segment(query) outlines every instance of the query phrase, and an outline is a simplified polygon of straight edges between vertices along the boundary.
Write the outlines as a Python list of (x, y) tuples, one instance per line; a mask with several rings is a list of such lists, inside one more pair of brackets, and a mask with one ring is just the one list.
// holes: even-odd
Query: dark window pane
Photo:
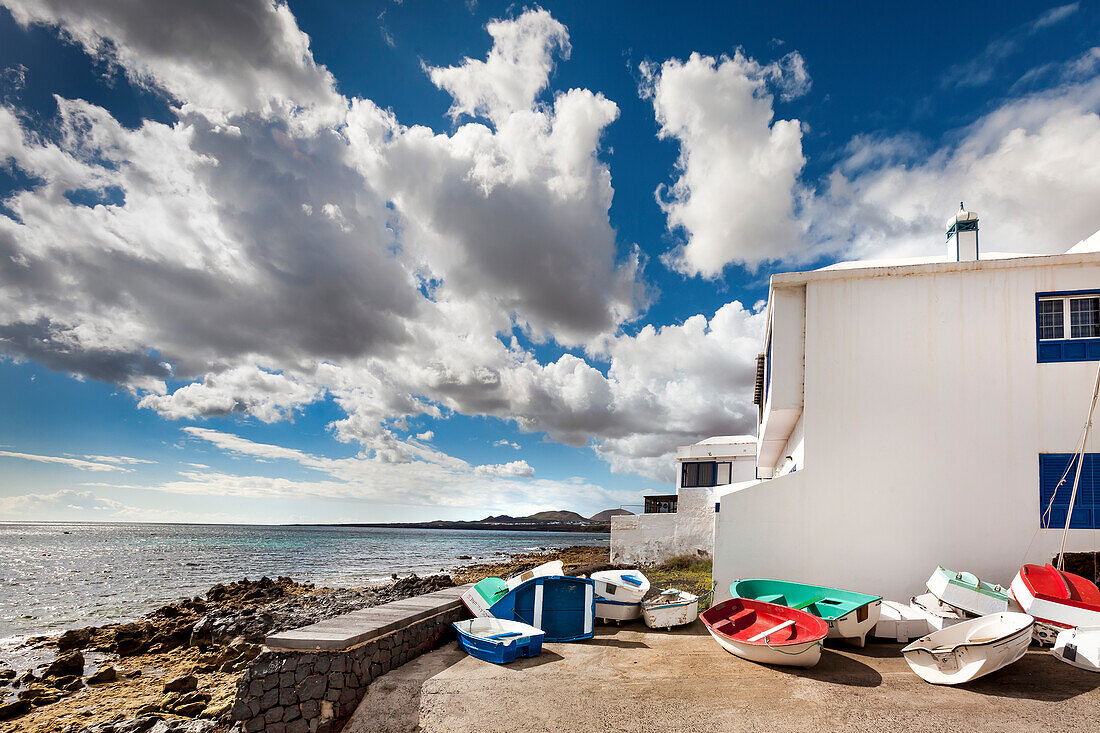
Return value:
[(1064, 338), (1064, 325), (1063, 300), (1040, 300), (1038, 304), (1039, 316), (1039, 336), (1041, 340), (1058, 339)]
[(705, 487), (710, 487), (715, 485), (715, 475), (716, 463), (699, 463), (699, 477), (698, 486)]
[(1092, 338), (1100, 336), (1100, 298), (1094, 297), (1074, 298), (1070, 300), (1071, 338)]

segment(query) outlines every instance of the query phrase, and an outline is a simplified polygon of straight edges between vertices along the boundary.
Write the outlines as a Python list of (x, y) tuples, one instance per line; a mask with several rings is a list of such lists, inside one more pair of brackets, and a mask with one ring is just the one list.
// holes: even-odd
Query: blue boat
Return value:
[(473, 657), (497, 664), (509, 663), (520, 657), (534, 657), (541, 653), (544, 632), (526, 624), (514, 621), (492, 618), (476, 618), (453, 623), (460, 646)]
[(545, 632), (545, 642), (565, 642), (589, 639), (594, 635), (595, 601), (594, 582), (590, 579), (561, 576), (544, 576), (528, 580), (511, 590), (490, 608), (492, 615), (499, 619), (516, 621), (533, 626)]

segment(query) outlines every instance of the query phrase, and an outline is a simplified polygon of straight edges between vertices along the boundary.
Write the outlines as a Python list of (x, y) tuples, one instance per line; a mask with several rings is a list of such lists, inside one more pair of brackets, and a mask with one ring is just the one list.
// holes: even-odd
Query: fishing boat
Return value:
[(1079, 668), (1094, 672), (1100, 672), (1100, 627), (1081, 627), (1062, 630), (1057, 636), (1051, 652), (1058, 659)]
[(969, 614), (980, 616), (1008, 611), (1010, 599), (1009, 590), (1000, 585), (983, 582), (975, 575), (966, 571), (957, 572), (938, 566), (926, 583), (927, 590), (943, 603)]
[(969, 620), (931, 634), (911, 643), (902, 649), (902, 654), (912, 670), (924, 680), (933, 684), (954, 685), (965, 683), (1000, 669), (1020, 659), (1025, 653), (1030, 643), (1034, 619), (1027, 614), (1004, 612)]
[(555, 560), (539, 565), (534, 568), (514, 576), (507, 580), (507, 590), (513, 589), (522, 583), (537, 577), (556, 576), (564, 576), (564, 566), (561, 560)]
[(674, 588), (670, 588), (642, 602), (641, 607), (643, 620), (647, 627), (655, 629), (667, 629), (692, 623), (699, 617), (699, 597), (694, 594)]
[(943, 603), (929, 592), (910, 598), (910, 608), (924, 615), (929, 625), (929, 633), (943, 629), (965, 621), (969, 618), (965, 613)]
[(484, 579), (462, 593), (460, 599), (475, 617), (482, 618), (493, 617), (490, 608), (507, 594), (508, 588), (506, 582), (499, 578), (491, 577)]
[(545, 633), (541, 630), (520, 622), (493, 618), (477, 618), (453, 623), (460, 647), (473, 657), (497, 664), (506, 664), (520, 657), (534, 657), (541, 653)]
[(594, 634), (595, 602), (594, 582), (590, 579), (562, 576), (545, 576), (530, 579), (510, 590), (491, 607), (490, 611), (495, 618), (517, 621), (533, 626), (545, 632), (544, 640), (548, 642), (568, 642), (591, 638)]
[(746, 598), (734, 598), (718, 604), (704, 611), (700, 617), (717, 643), (731, 653), (747, 660), (767, 664), (804, 667), (810, 667), (819, 662), (823, 641), (828, 633), (828, 625), (823, 619), (783, 605)]
[(1024, 611), (1037, 619), (1036, 640), (1044, 644), (1053, 644), (1058, 634), (1065, 628), (1100, 626), (1100, 589), (1086, 578), (1060, 570), (1049, 564), (1045, 566), (1026, 564), (1020, 570), (1011, 584), (1011, 592)]
[(841, 638), (864, 647), (866, 636), (879, 620), (882, 597), (850, 591), (778, 580), (764, 579), (747, 579), (733, 582), (730, 587), (731, 595), (736, 598), (749, 598), (786, 606), (796, 610), (802, 610), (827, 622), (829, 638)]
[(613, 622), (620, 625), (625, 621), (636, 620), (642, 616), (641, 603), (634, 603), (608, 600), (597, 595), (595, 602), (595, 618), (606, 623)]
[(650, 588), (650, 582), (639, 570), (608, 570), (595, 572), (590, 576), (595, 585), (595, 592), (598, 597), (611, 601), (636, 604), (641, 602)]

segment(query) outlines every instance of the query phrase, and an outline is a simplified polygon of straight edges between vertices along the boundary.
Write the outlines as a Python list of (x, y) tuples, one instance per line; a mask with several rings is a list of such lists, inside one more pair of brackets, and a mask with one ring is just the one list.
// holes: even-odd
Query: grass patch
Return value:
[[(643, 571), (651, 583), (651, 593), (655, 594), (664, 589), (672, 587), (701, 596), (709, 593), (712, 586), (712, 558), (689, 555), (682, 555), (668, 560), (657, 565), (644, 568)], [(700, 601), (700, 612), (709, 606), (709, 597)]]

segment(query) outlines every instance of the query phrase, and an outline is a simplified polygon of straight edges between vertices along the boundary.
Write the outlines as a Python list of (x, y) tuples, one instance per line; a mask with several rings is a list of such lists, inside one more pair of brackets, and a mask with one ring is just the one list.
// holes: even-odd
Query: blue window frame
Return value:
[[(1039, 498), (1040, 526), (1044, 528), (1064, 528), (1076, 467), (1076, 453), (1041, 453), (1039, 457)], [(1084, 460), (1070, 527), (1084, 529), (1100, 529), (1100, 453), (1085, 453)], [(1048, 517), (1044, 517), (1053, 496), (1054, 502)], [(1055, 488), (1064, 474), (1065, 480), (1055, 493)]]
[(1100, 360), (1100, 291), (1094, 290), (1046, 292), (1036, 294), (1036, 319), (1037, 359), (1038, 363)]

